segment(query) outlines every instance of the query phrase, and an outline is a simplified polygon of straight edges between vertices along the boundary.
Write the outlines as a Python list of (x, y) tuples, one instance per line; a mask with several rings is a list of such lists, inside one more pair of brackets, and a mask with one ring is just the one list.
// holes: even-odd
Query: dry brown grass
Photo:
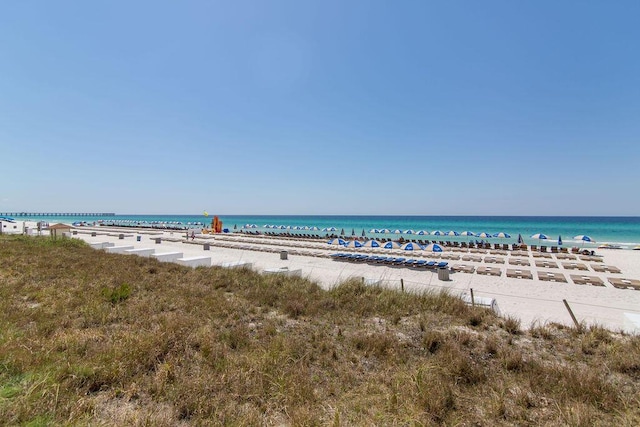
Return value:
[(355, 280), (327, 292), (304, 279), (263, 276), (247, 270), (190, 269), (149, 259), (95, 252), (79, 241), (2, 236), (0, 246), (0, 422), (9, 425), (370, 425), (640, 425), (640, 338), (613, 333), (597, 326), (579, 331), (557, 325), (536, 325), (524, 331), (516, 319), (501, 319), (484, 310), (470, 307), (443, 292), (415, 295), (366, 286)]

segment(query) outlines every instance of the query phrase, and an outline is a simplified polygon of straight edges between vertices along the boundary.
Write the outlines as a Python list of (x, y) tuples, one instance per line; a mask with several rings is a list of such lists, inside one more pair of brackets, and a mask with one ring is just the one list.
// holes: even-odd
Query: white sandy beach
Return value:
[[(578, 320), (632, 333), (640, 333), (640, 324), (631, 322), (640, 318), (640, 290), (618, 289), (609, 282), (609, 278), (640, 279), (640, 251), (622, 250), (599, 250), (595, 253), (601, 257), (602, 261), (568, 260), (556, 259), (556, 254), (545, 260), (557, 264), (556, 268), (537, 267), (535, 262), (540, 260), (529, 251), (527, 256), (515, 256), (511, 253), (496, 255), (488, 253), (472, 253), (481, 257), (481, 261), (444, 260), (439, 257), (471, 255), (461, 250), (454, 252), (446, 250), (441, 255), (420, 251), (421, 255), (398, 251), (381, 251), (376, 253), (449, 262), (449, 266), (460, 264), (495, 267), (501, 270), (501, 276), (490, 276), (473, 273), (451, 272), (449, 281), (439, 280), (437, 271), (338, 261), (328, 258), (330, 254), (337, 252), (353, 252), (355, 250), (329, 246), (324, 239), (315, 241), (234, 234), (204, 236), (189, 243), (183, 243), (185, 232), (142, 231), (129, 229), (120, 230), (109, 227), (80, 227), (74, 236), (89, 243), (106, 242), (114, 244), (153, 249), (155, 253), (180, 252), (186, 257), (210, 256), (212, 266), (241, 261), (252, 263), (252, 268), (261, 272), (266, 269), (287, 267), (291, 270), (301, 270), (302, 275), (328, 289), (349, 278), (364, 278), (370, 281), (380, 281), (383, 285), (400, 289), (402, 279), (406, 290), (418, 292), (428, 289), (446, 289), (455, 294), (469, 293), (472, 288), (475, 297), (487, 297), (496, 299), (501, 314), (519, 318), (525, 328), (535, 323), (556, 322), (571, 326), (572, 320), (562, 301), (567, 300)], [(601, 278), (604, 286), (578, 285), (573, 282), (571, 275)], [(532, 272), (533, 280), (506, 277), (506, 269), (518, 269)], [(567, 279), (566, 283), (539, 280), (538, 274), (547, 272), (560, 273)], [(620, 273), (595, 272), (592, 265), (605, 265), (619, 267)], [(588, 266), (586, 272), (564, 268), (562, 262), (574, 262)], [(519, 266), (508, 263), (512, 257), (530, 261), (530, 266)], [(484, 259), (491, 256), (504, 260), (504, 264), (487, 263)], [(280, 251), (288, 251), (288, 259), (280, 260)], [(159, 245), (153, 239), (159, 237), (176, 241), (163, 240)], [(204, 250), (204, 242), (211, 244), (209, 250)], [(368, 253), (359, 248), (356, 252)], [(118, 238), (122, 232), (124, 239)]]

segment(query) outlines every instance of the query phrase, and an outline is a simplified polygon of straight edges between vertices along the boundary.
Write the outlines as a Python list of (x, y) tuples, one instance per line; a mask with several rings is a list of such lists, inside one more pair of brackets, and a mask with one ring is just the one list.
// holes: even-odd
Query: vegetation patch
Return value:
[(7, 425), (130, 425), (135, 426), (250, 425), (640, 425), (640, 338), (596, 327), (576, 329), (554, 324), (532, 325), (527, 331), (516, 318), (501, 318), (484, 309), (471, 307), (444, 291), (410, 294), (350, 281), (327, 291), (304, 279), (260, 275), (252, 271), (211, 268), (192, 269), (147, 258), (110, 254), (93, 250), (79, 240), (0, 235), (0, 399), (0, 420)]

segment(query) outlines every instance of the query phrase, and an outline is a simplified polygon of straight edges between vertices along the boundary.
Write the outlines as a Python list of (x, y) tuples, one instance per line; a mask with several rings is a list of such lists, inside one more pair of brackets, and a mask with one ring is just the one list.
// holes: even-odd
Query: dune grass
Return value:
[(640, 338), (593, 327), (580, 331), (560, 325), (536, 325), (524, 331), (517, 319), (497, 317), (485, 310), (470, 307), (443, 292), (414, 295), (348, 282), (327, 292), (305, 279), (261, 275), (245, 269), (189, 268), (150, 259), (95, 251), (79, 240), (0, 236), (0, 422), (10, 425), (323, 425), (640, 425)]

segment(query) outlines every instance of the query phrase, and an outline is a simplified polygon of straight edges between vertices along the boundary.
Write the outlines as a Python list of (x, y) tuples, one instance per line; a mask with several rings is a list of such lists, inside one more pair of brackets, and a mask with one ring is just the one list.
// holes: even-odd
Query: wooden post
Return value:
[(563, 302), (569, 313), (577, 329), (580, 330), (582, 329), (581, 326), (577, 320), (568, 303), (566, 299), (563, 299)]
[(400, 282), (401, 280), (401, 291), (404, 292), (404, 281), (401, 277)]
[(471, 296), (472, 307), (475, 307), (475, 303), (473, 290), (474, 289), (470, 288), (470, 292)]

